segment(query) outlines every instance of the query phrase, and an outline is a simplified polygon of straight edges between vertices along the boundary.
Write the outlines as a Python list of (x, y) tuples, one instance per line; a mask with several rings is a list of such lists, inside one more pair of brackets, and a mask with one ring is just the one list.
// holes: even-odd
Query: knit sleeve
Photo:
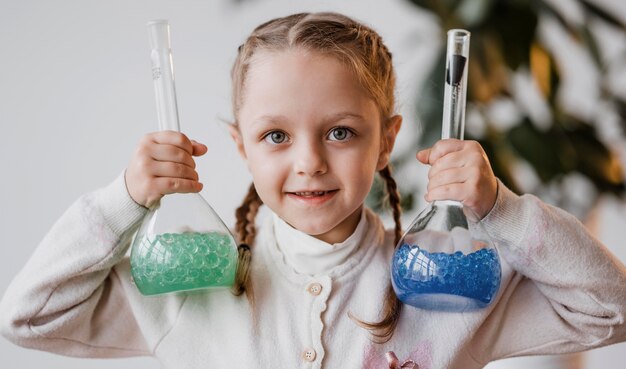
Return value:
[(498, 197), (494, 209), (481, 221), (495, 243), (503, 260), (503, 270), (509, 269), (493, 310), (480, 323), (472, 342), (472, 354), (483, 363), (506, 357), (541, 354), (553, 354), (579, 351), (620, 342), (626, 340), (626, 267), (592, 236), (576, 218), (562, 210), (548, 205), (531, 195), (517, 196), (500, 182)]
[(66, 211), (40, 243), (32, 256), (7, 289), (0, 305), (0, 328), (3, 336), (18, 345), (72, 356), (87, 357), (118, 357), (144, 355), (151, 353), (136, 320), (118, 274), (113, 268), (124, 256), (129, 245), (132, 234), (146, 210), (134, 202), (127, 193), (122, 174), (114, 183), (102, 189), (81, 197)]

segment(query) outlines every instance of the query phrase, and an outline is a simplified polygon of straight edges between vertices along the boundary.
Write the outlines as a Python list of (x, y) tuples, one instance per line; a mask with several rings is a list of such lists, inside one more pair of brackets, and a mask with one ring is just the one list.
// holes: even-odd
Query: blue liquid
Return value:
[(433, 310), (454, 311), (472, 310), (484, 307), (491, 303), (499, 288), (501, 277), (501, 270), (499, 258), (495, 250), (491, 249), (482, 249), (466, 255), (459, 251), (452, 254), (444, 253), (430, 253), (414, 245), (403, 244), (394, 254), (392, 265), (392, 282), (398, 298), (404, 303), (416, 307)]

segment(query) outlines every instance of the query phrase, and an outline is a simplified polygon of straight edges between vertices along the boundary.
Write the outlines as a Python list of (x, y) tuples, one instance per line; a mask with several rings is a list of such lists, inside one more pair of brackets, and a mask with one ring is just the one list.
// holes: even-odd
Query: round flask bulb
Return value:
[(500, 287), (501, 275), (501, 266), (498, 251), (479, 221), (477, 216), (459, 203), (451, 201), (438, 201), (430, 204), (412, 223), (397, 245), (393, 256), (391, 270), (393, 287), (398, 297), (403, 303), (422, 309), (445, 311), (465, 311), (483, 308), (492, 303)]
[(239, 259), (238, 247), (232, 235), (211, 207), (199, 194), (174, 194), (163, 197), (158, 208), (152, 210), (147, 214), (135, 236), (131, 252), (131, 273), (134, 283), (142, 294), (150, 295), (219, 287), (231, 287), (235, 285)]

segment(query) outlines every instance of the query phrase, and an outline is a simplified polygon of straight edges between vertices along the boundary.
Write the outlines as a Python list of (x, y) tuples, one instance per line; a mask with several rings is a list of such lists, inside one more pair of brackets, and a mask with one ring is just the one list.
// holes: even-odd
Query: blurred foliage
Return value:
[[(394, 156), (392, 163), (395, 173), (415, 164), (415, 150), (431, 146), (441, 137), (441, 122), (443, 111), (446, 30), (460, 28), (471, 31), (467, 103), (467, 117), (478, 116), (485, 126), (478, 132), (466, 129), (465, 138), (479, 141), (488, 156), (495, 174), (508, 187), (516, 193), (531, 192), (583, 218), (602, 194), (611, 194), (623, 198), (626, 193), (623, 168), (616, 155), (601, 139), (593, 118), (577, 116), (564, 108), (558, 97), (561, 91), (562, 72), (555, 55), (538, 34), (543, 19), (554, 20), (590, 57), (599, 77), (600, 101), (618, 115), (623, 142), (626, 138), (626, 101), (608, 88), (606, 56), (602, 52), (592, 26), (596, 22), (603, 23), (622, 33), (626, 32), (625, 23), (610, 12), (588, 0), (573, 0), (566, 2), (555, 0), (405, 0), (415, 6), (436, 16), (440, 26), (441, 49), (424, 82), (416, 102), (417, 113), (422, 127), (421, 135), (417, 137), (412, 150)], [(529, 75), (537, 87), (550, 115), (550, 122), (534, 121), (512, 89), (512, 81), (515, 75)], [(489, 110), (492, 105), (504, 102), (516, 106), (517, 122), (504, 124), (491, 121)], [(384, 181), (377, 177), (366, 201), (369, 206), (378, 212), (387, 211), (384, 186)], [(405, 211), (413, 210), (417, 203), (414, 197), (419, 191), (417, 185), (408, 181), (399, 181), (398, 185), (402, 198), (402, 206)], [(531, 187), (519, 185), (528, 174), (515, 171), (519, 166), (532, 169), (539, 183)], [(557, 5), (581, 9), (582, 20), (573, 20), (563, 14)], [(587, 185), (571, 187), (570, 177), (585, 181)], [(578, 193), (577, 189), (590, 187), (589, 193)], [(626, 53), (617, 64), (626, 65)], [(235, 4), (246, 0), (233, 0)]]
[[(600, 76), (606, 76), (606, 66), (595, 36), (590, 27), (592, 21), (601, 21), (624, 32), (624, 24), (608, 12), (586, 0), (574, 0), (567, 6), (580, 6), (585, 16), (581, 23), (567, 20), (549, 1), (533, 0), (409, 0), (412, 4), (437, 16), (441, 27), (442, 48), (424, 83), (417, 102), (418, 116), (424, 129), (414, 146), (421, 148), (430, 146), (441, 137), (441, 130), (446, 34), (447, 29), (462, 28), (471, 32), (467, 103), (467, 117), (476, 113), (485, 124), (480, 134), (475, 137), (466, 129), (465, 138), (479, 141), (487, 153), (495, 173), (514, 192), (521, 193), (512, 164), (523, 162), (535, 171), (539, 184), (531, 191), (541, 195), (549, 188), (560, 194), (553, 202), (580, 217), (584, 216), (600, 195), (608, 193), (623, 197), (626, 191), (622, 167), (615, 155), (600, 139), (593, 120), (575, 116), (564, 109), (557, 98), (561, 85), (562, 75), (554, 54), (539, 38), (538, 29), (542, 17), (554, 19), (576, 43), (589, 53)], [(550, 113), (550, 122), (535, 122), (516, 98), (511, 88), (511, 78), (518, 73), (524, 73), (534, 80)], [(505, 126), (490, 121), (488, 110), (491, 103), (503, 101), (513, 104), (520, 113), (517, 122)], [(603, 86), (606, 81), (600, 80), (601, 99), (614, 109), (621, 119), (622, 134), (626, 137), (626, 101)], [(565, 179), (573, 173), (593, 184), (596, 190), (594, 194), (566, 193)], [(399, 157), (393, 164), (397, 169), (407, 161), (405, 157)], [(401, 193), (410, 193), (413, 189), (401, 185)], [(580, 196), (590, 197), (580, 209)], [(579, 203), (577, 210), (570, 207), (573, 202)], [(414, 156), (414, 151), (402, 156)]]

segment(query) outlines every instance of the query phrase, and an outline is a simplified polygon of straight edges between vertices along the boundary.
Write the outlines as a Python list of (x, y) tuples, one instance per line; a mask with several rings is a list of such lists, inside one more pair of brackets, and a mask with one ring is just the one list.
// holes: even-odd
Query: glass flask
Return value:
[[(494, 299), (499, 289), (501, 277), (501, 267), (498, 252), (474, 213), (457, 201), (446, 200), (432, 202), (417, 216), (399, 242), (393, 256), (391, 270), (393, 287), (398, 297), (403, 303), (423, 309), (445, 311), (463, 311), (474, 310), (488, 306)], [(456, 29), (448, 31), (444, 101), (444, 109), (442, 125), (442, 139), (452, 138), (463, 139), (470, 32)]]
[[(143, 295), (150, 295), (218, 287), (230, 287), (238, 295), (241, 291), (241, 286), (247, 275), (250, 253), (246, 245), (237, 246), (234, 238), (222, 221), (202, 196), (196, 193), (181, 194), (177, 193), (164, 196), (156, 206), (149, 210), (136, 234), (132, 244), (130, 262), (133, 281)], [(180, 131), (170, 44), (169, 22), (165, 20), (156, 20), (148, 23), (151, 47), (152, 73), (154, 84), (160, 130)]]

